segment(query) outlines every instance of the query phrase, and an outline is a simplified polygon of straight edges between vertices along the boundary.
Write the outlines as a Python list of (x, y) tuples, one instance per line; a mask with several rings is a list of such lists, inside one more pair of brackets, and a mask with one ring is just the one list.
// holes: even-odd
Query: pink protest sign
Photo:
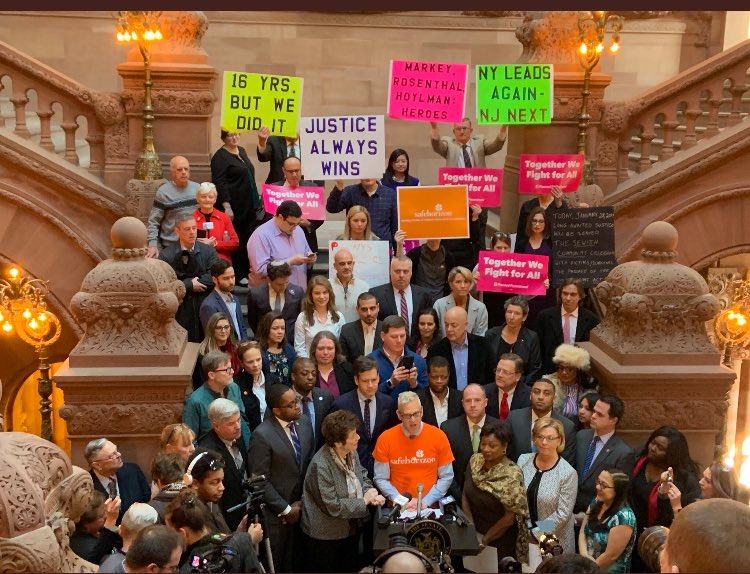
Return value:
[(444, 185), (467, 185), (470, 204), (475, 204), (484, 208), (497, 207), (501, 205), (502, 182), (503, 174), (502, 170), (486, 168), (474, 168), (440, 167), (439, 172), (439, 184)]
[(519, 193), (534, 194), (550, 194), (552, 186), (560, 186), (563, 192), (574, 192), (578, 189), (582, 175), (585, 158), (581, 155), (531, 154), (522, 154), (520, 158), (519, 181)]
[(264, 207), (267, 212), (273, 215), (275, 214), (278, 206), (285, 200), (292, 200), (298, 203), (302, 210), (303, 218), (313, 220), (325, 220), (325, 190), (321, 187), (299, 187), (292, 189), (281, 186), (269, 185), (263, 185), (263, 191)]
[(468, 65), (426, 62), (391, 60), (389, 83), (388, 116), (392, 118), (426, 122), (437, 122), (460, 123), (464, 115)]
[(481, 291), (512, 293), (522, 295), (543, 295), (547, 292), (544, 283), (548, 276), (548, 257), (544, 256), (521, 254), (507, 252), (503, 253), (491, 251), (480, 251), (478, 266), (479, 277), (476, 288)]

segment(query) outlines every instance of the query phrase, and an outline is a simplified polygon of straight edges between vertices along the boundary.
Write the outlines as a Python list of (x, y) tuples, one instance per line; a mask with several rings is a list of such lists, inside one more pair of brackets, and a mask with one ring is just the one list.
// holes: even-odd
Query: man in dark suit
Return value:
[(301, 152), (298, 137), (274, 136), (269, 136), (270, 132), (269, 127), (263, 126), (258, 132), (258, 136), (257, 157), (260, 162), (270, 162), (269, 172), (265, 182), (267, 184), (278, 181), (283, 180), (284, 176), (282, 167), (285, 160), (290, 156), (301, 157)]
[(253, 331), (257, 333), (257, 328), (261, 318), (270, 311), (279, 311), (284, 318), (286, 326), (286, 340), (292, 346), (294, 342), (294, 325), (301, 309), (301, 302), (304, 295), (304, 287), (290, 284), (291, 268), (286, 261), (272, 261), (267, 265), (268, 283), (260, 285), (249, 290), (247, 298), (247, 306), (248, 322)]
[(556, 368), (552, 360), (556, 349), (560, 344), (567, 343), (573, 344), (580, 341), (589, 341), (590, 331), (599, 324), (600, 320), (594, 313), (579, 305), (585, 296), (583, 284), (580, 280), (568, 279), (562, 284), (558, 290), (561, 305), (545, 309), (538, 314), (536, 330), (539, 338), (541, 355), (543, 367), (543, 375), (555, 372)]
[(530, 387), (525, 384), (519, 384), (523, 375), (524, 366), (522, 357), (512, 353), (501, 354), (495, 370), (495, 382), (487, 384), (485, 388), (488, 398), (488, 413), (502, 421), (506, 420), (511, 410), (515, 410), (530, 407)]
[(379, 306), (377, 299), (371, 292), (360, 293), (357, 299), (357, 311), (359, 318), (342, 326), (339, 339), (343, 354), (348, 362), (353, 364), (354, 360), (360, 356), (367, 355), (382, 346), (381, 330), (382, 321), (378, 320)]
[(235, 298), (232, 293), (235, 286), (235, 273), (231, 264), (224, 259), (220, 259), (209, 268), (214, 287), (213, 291), (205, 298), (201, 304), (199, 313), (201, 324), (204, 330), (211, 316), (218, 312), (225, 314), (230, 320), (235, 337), (239, 341), (248, 339), (248, 335), (244, 316), (242, 312), (240, 301)]
[(423, 309), (432, 308), (432, 299), (427, 290), (411, 283), (412, 273), (412, 261), (406, 255), (392, 258), (390, 265), (390, 283), (374, 287), (369, 290), (377, 299), (380, 305), (378, 319), (382, 320), (391, 315), (398, 315), (405, 319), (407, 326), (407, 334), (412, 332), (414, 325), (418, 322), (419, 312)]
[(329, 391), (315, 387), (317, 376), (316, 366), (312, 359), (300, 357), (296, 359), (292, 367), (291, 376), (292, 387), (301, 403), (303, 416), (310, 420), (313, 430), (316, 450), (322, 446), (324, 441), (321, 432), (322, 421), (331, 410), (335, 398)]
[(147, 503), (151, 498), (150, 486), (139, 466), (133, 463), (124, 463), (122, 457), (115, 444), (105, 438), (91, 440), (85, 447), (84, 456), (90, 467), (90, 473), (95, 489), (112, 498), (119, 496), (121, 501), (119, 515), (117, 521), (118, 526), (126, 510), (135, 502), (142, 502)]
[[(353, 362), (354, 378), (357, 389), (342, 395), (334, 401), (332, 410), (346, 410), (352, 412), (360, 419), (361, 423), (358, 433), (360, 438), (357, 448), (361, 464), (368, 471), (368, 476), (372, 479), (374, 475), (374, 461), (372, 453), (378, 438), (382, 432), (396, 424), (395, 406), (392, 398), (385, 394), (378, 392), (379, 376), (377, 365), (373, 359), (369, 357), (361, 356)], [(365, 423), (369, 422), (369, 428)]]
[(203, 331), (200, 321), (199, 311), (202, 302), (214, 287), (209, 270), (219, 259), (215, 249), (209, 245), (197, 242), (197, 224), (192, 214), (180, 214), (177, 219), (175, 226), (175, 231), (179, 239), (178, 243), (165, 248), (159, 254), (159, 258), (169, 264), (174, 270), (178, 280), (182, 281), (186, 289), (186, 294), (175, 315), (175, 320), (188, 331), (188, 341), (193, 342), (201, 342), (203, 338)]
[(266, 398), (271, 414), (252, 433), (249, 450), (250, 470), (251, 474), (266, 476), (265, 499), (267, 506), (265, 516), (272, 548), (273, 561), (277, 572), (299, 571), (297, 562), (300, 554), (297, 541), (299, 534), (298, 523), (301, 515), (303, 483), (308, 466), (314, 452), (312, 428), (307, 419), (303, 419), (299, 400), (292, 388), (276, 383), (267, 389)]
[(462, 404), (465, 415), (452, 418), (444, 422), (440, 427), (448, 437), (454, 457), (453, 465), (454, 473), (454, 479), (448, 492), (457, 500), (461, 500), (466, 469), (471, 456), (478, 451), (480, 432), (485, 425), (492, 422), (499, 423), (496, 418), (486, 415), (487, 399), (483, 386), (476, 384), (469, 384), (463, 392)]
[(208, 416), (212, 424), (212, 430), (197, 442), (198, 446), (216, 451), (221, 454), (225, 463), (223, 480), (225, 489), (219, 504), (223, 516), (231, 531), (235, 531), (246, 511), (244, 507), (229, 513), (228, 509), (246, 500), (246, 496), (241, 483), (247, 476), (247, 451), (242, 440), (238, 440), (241, 435), (241, 417), (238, 405), (232, 401), (222, 398), (217, 398), (208, 406)]
[(635, 451), (616, 434), (616, 427), (624, 413), (624, 404), (618, 396), (606, 395), (599, 398), (594, 407), (591, 419), (591, 428), (582, 430), (578, 433), (575, 466), (578, 473), (578, 495), (574, 509), (577, 524), (583, 519), (583, 514), (595, 496), (595, 487), (600, 471), (612, 468), (617, 468), (630, 475), (635, 462)]
[(462, 391), (449, 387), (450, 373), (450, 366), (448, 360), (441, 356), (434, 356), (428, 362), (428, 387), (415, 390), (423, 407), (423, 422), (439, 427), (447, 420), (463, 414), (462, 397)]
[(446, 336), (428, 349), (427, 359), (437, 356), (441, 356), (448, 360), (450, 368), (450, 387), (455, 389), (462, 390), (470, 383), (484, 385), (492, 380), (492, 366), (489, 353), (484, 337), (468, 333), (468, 316), (465, 308), (456, 306), (451, 308), (445, 313), (444, 324)]
[(562, 423), (565, 434), (565, 448), (561, 456), (573, 466), (575, 462), (576, 448), (576, 433), (575, 426), (569, 419), (554, 411), (553, 406), (555, 394), (555, 385), (547, 379), (540, 379), (531, 386), (531, 407), (511, 411), (508, 416), (507, 421), (510, 425), (513, 432), (513, 439), (508, 451), (508, 456), (516, 462), (521, 454), (532, 452), (532, 435), (531, 430), (534, 423), (538, 418), (548, 416), (558, 420)]

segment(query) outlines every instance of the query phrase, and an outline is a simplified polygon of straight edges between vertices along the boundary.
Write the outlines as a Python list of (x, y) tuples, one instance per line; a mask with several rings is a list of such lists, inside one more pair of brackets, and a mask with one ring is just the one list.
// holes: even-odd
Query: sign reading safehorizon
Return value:
[(436, 239), (469, 238), (469, 213), (468, 190), (466, 185), (433, 186), (399, 187), (397, 191), (398, 223), (400, 229), (405, 231), (407, 239)]

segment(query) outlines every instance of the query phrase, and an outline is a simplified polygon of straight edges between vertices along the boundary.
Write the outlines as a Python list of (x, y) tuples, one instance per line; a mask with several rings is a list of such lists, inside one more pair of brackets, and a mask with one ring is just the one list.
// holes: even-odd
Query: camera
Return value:
[(407, 552), (418, 557), (423, 564), (426, 572), (433, 573), (439, 572), (450, 573), (454, 572), (448, 552), (440, 552), (435, 556), (429, 556), (413, 544), (413, 536), (410, 536), (408, 532), (395, 532), (390, 534), (389, 539), (389, 548), (376, 558), (373, 564), (372, 572), (381, 572), (383, 567), (390, 557), (401, 552)]

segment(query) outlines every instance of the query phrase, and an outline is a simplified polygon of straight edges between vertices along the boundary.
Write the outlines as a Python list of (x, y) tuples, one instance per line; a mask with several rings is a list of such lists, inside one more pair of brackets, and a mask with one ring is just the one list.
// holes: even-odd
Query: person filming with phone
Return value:
[(428, 381), (426, 363), (424, 359), (406, 347), (407, 325), (403, 318), (397, 315), (391, 315), (384, 319), (381, 329), (382, 347), (372, 352), (369, 356), (376, 361), (380, 378), (379, 391), (391, 396), (395, 399), (404, 391), (427, 387)]

